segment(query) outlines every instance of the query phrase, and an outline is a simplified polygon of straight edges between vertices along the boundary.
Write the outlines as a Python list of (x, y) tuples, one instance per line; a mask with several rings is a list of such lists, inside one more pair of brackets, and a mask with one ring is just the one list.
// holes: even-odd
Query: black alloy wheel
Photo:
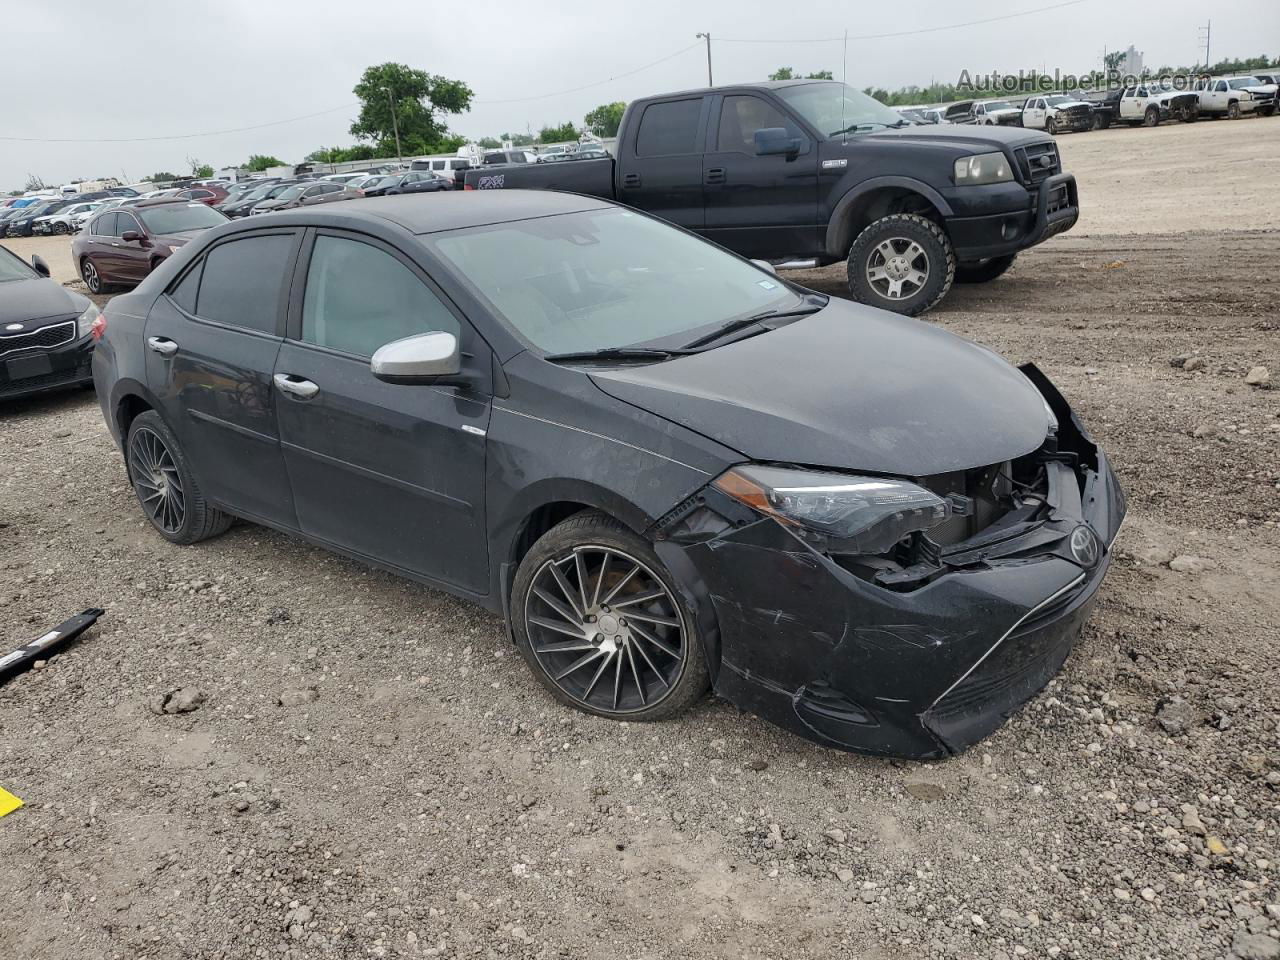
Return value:
[(707, 671), (698, 640), (690, 625), (695, 621), (648, 543), (606, 516), (589, 510), (564, 521), (536, 543), (520, 566), (512, 592), (512, 626), (523, 655), (540, 681), (562, 702), (593, 714), (619, 719), (652, 720), (672, 716), (700, 697), (707, 687)]
[(186, 496), (175, 459), (162, 438), (153, 430), (143, 427), (132, 432), (129, 442), (129, 472), (140, 503), (151, 522), (164, 533), (176, 536), (186, 520)]

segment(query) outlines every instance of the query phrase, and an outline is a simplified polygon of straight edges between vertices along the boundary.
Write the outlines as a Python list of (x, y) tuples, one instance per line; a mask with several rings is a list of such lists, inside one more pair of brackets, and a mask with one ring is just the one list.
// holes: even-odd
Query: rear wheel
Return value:
[(1159, 108), (1155, 106), (1146, 108), (1143, 119), (1143, 125), (1147, 127), (1154, 127), (1159, 125), (1160, 121), (1160, 113)]
[(101, 294), (107, 290), (108, 286), (102, 278), (94, 262), (90, 258), (86, 257), (81, 260), (80, 268), (81, 276), (90, 292), (94, 294)]
[(863, 303), (911, 316), (925, 312), (937, 304), (951, 287), (956, 269), (955, 256), (949, 239), (940, 226), (922, 215), (905, 213), (886, 216), (870, 224), (858, 235), (851, 248), (847, 265), (848, 284), (853, 298)]
[(157, 413), (145, 410), (130, 423), (126, 447), (126, 464), (129, 478), (143, 512), (156, 530), (171, 542), (184, 545), (192, 544), (222, 533), (232, 525), (233, 518), (207, 503), (173, 434)]
[(536, 677), (559, 701), (586, 712), (615, 719), (658, 720), (678, 714), (702, 696), (708, 687), (708, 673), (693, 611), (685, 603), (673, 579), (647, 542), (602, 512), (586, 511), (561, 522), (536, 542), (521, 563), (515, 577), (509, 614), (517, 645)]
[(993, 280), (1000, 276), (1010, 268), (1016, 258), (1016, 253), (1005, 256), (989, 258), (983, 260), (957, 263), (955, 274), (955, 283), (981, 283)]

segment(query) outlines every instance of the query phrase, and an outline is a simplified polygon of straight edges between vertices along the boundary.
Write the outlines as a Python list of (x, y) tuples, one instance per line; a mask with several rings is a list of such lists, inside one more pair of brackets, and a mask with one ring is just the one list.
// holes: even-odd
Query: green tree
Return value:
[(796, 78), (794, 71), (791, 67), (780, 67), (768, 76), (769, 81), (791, 80)]
[(147, 178), (151, 183), (162, 182), (167, 182), (179, 179), (178, 175), (165, 171), (154, 173)]
[(501, 142), (498, 138), (490, 137), (483, 137), (476, 141), (478, 146), (484, 149), (495, 149), (501, 147)]
[(250, 172), (261, 172), (274, 167), (285, 166), (284, 162), (271, 155), (255, 155), (250, 156), (244, 167)]
[(504, 133), (500, 136), (502, 141), (510, 141), (514, 147), (530, 146), (535, 142), (535, 138), (531, 135), (527, 133)]
[(198, 178), (207, 179), (214, 176), (214, 168), (208, 164), (201, 164), (193, 168), (192, 175)]
[(574, 140), (578, 139), (578, 132), (576, 126), (571, 122), (567, 122), (558, 126), (545, 126), (539, 131), (538, 141), (542, 143), (555, 143)]
[(586, 114), (584, 121), (585, 127), (597, 136), (604, 138), (617, 137), (619, 128), (626, 105), (624, 102), (619, 101), (598, 106)]
[(1113, 51), (1104, 55), (1104, 68), (1108, 71), (1118, 71), (1123, 63), (1126, 55), (1124, 51)]
[(823, 70), (806, 74), (806, 79), (833, 80), (833, 73), (829, 70)]
[(389, 62), (367, 68), (353, 91), (361, 102), (360, 113), (349, 131), (359, 139), (371, 142), (380, 148), (390, 147), (394, 156), (397, 129), (404, 155), (441, 152), (456, 148), (465, 140), (449, 136), (444, 116), (469, 110), (473, 92), (465, 83), (411, 68), (406, 65)]

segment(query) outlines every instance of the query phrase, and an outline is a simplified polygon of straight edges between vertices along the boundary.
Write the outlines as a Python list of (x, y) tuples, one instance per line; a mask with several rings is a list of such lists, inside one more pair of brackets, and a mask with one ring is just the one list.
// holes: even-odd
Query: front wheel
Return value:
[(1056, 136), (1058, 132), (1058, 126), (1055, 118), (1049, 118), (1046, 122), (1046, 132), (1051, 135)]
[(615, 719), (657, 721), (678, 714), (704, 695), (708, 685), (708, 673), (693, 610), (687, 606), (672, 577), (648, 543), (612, 518), (595, 511), (585, 511), (565, 520), (542, 536), (520, 563), (512, 588), (509, 617), (518, 647), (537, 679), (561, 702), (585, 712)]
[(1017, 253), (1005, 256), (988, 258), (983, 260), (957, 263), (955, 274), (955, 283), (981, 283), (993, 280), (1000, 276), (1012, 266)]
[(55, 235), (64, 235), (69, 233), (69, 227), (67, 224), (60, 222), (55, 222), (52, 226), (52, 233)]
[(956, 270), (955, 256), (949, 238), (939, 225), (919, 214), (895, 214), (881, 218), (868, 226), (858, 235), (851, 248), (847, 265), (848, 283), (852, 297), (860, 302), (914, 317), (934, 307), (950, 289)]
[(1160, 112), (1158, 107), (1148, 107), (1144, 114), (1143, 121), (1143, 125), (1147, 127), (1154, 127), (1159, 125), (1160, 121)]
[(187, 545), (221, 534), (231, 526), (233, 518), (212, 506), (205, 499), (175, 436), (155, 411), (144, 411), (130, 423), (126, 445), (126, 464), (129, 478), (143, 512), (154, 528), (171, 543)]
[(1228, 119), (1233, 120), (1239, 119), (1241, 115), (1241, 110), (1238, 102), (1231, 102), (1228, 107), (1227, 114)]
[(107, 290), (107, 285), (103, 280), (93, 260), (85, 256), (80, 263), (81, 276), (91, 294), (101, 294)]

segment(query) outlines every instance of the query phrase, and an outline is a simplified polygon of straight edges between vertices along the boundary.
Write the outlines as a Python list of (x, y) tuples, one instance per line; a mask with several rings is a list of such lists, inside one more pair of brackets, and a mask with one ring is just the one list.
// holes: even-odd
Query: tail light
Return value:
[(476, 189), (474, 185), (468, 183), (463, 186), (464, 191), (471, 191)]
[(95, 342), (100, 341), (105, 334), (107, 326), (107, 318), (105, 313), (101, 313), (93, 322), (90, 328), (90, 332), (91, 336)]

